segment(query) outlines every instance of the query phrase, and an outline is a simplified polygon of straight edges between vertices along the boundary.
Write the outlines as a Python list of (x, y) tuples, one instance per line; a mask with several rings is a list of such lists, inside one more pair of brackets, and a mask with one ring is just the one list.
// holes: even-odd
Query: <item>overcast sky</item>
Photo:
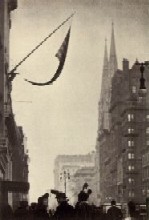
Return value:
[[(29, 150), (30, 159), (29, 170), (29, 179), (31, 184), (30, 195), (30, 201), (35, 201), (37, 197), (44, 193), (49, 189), (53, 187), (53, 172), (54, 158), (59, 154), (82, 154), (87, 153), (95, 149), (98, 124), (98, 104), (100, 93), (100, 86), (102, 71), (105, 36), (108, 42), (108, 51), (110, 46), (111, 26), (112, 20), (114, 24), (119, 69), (121, 67), (122, 58), (128, 58), (131, 66), (137, 57), (140, 61), (149, 60), (149, 24), (147, 0), (118, 0), (81, 0), (18, 0), (18, 7), (12, 14), (12, 25), (10, 39), (10, 56), (11, 68), (15, 66), (22, 58), (73, 12), (77, 11), (72, 21), (67, 23), (57, 32), (33, 55), (16, 70), (20, 73), (14, 80), (12, 93), (14, 114), (18, 125), (22, 125), (25, 133), (28, 139), (27, 146)], [(55, 55), (61, 44), (68, 30), (70, 23), (72, 27), (67, 57), (62, 74), (52, 86), (40, 87), (33, 86), (24, 81), (25, 78), (39, 82), (43, 82), (50, 79), (55, 72), (58, 65), (58, 61)]]

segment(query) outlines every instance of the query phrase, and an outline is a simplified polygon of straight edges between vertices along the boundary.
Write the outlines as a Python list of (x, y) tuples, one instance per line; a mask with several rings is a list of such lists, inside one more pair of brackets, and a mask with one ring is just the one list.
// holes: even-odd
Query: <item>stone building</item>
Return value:
[[(129, 62), (127, 59), (123, 59), (122, 70), (117, 69), (113, 72), (114, 68), (110, 72), (110, 62), (108, 62), (106, 49), (105, 53), (103, 74), (104, 82), (107, 78), (109, 88), (110, 97), (107, 103), (104, 94), (106, 86), (102, 85), (101, 95), (99, 105), (99, 125), (96, 148), (96, 173), (98, 174), (96, 182), (97, 188), (101, 202), (101, 203), (110, 202), (112, 198), (121, 203), (126, 203), (131, 200), (142, 204), (149, 193), (148, 177), (149, 178), (149, 123), (149, 72), (147, 66), (145, 69), (144, 76), (146, 83), (147, 90), (145, 91), (140, 90), (140, 79), (141, 75), (140, 70), (140, 66), (135, 64), (129, 69)], [(108, 112), (108, 122), (104, 121), (104, 115)], [(112, 79), (108, 79), (109, 74)], [(116, 68), (116, 62), (113, 62)], [(146, 63), (148, 67), (149, 62)]]
[(59, 190), (64, 192), (66, 188), (66, 193), (69, 198), (69, 199), (72, 204), (77, 201), (78, 189), (80, 192), (80, 184), (84, 185), (81, 183), (87, 181), (86, 180), (85, 176), (81, 178), (79, 183), (78, 181), (78, 178), (74, 175), (77, 175), (79, 171), (86, 172), (90, 168), (94, 168), (95, 164), (95, 152), (91, 152), (91, 153), (84, 155), (58, 155), (55, 160), (54, 171), (54, 176), (55, 182), (54, 180), (55, 189)]
[(16, 200), (22, 199), (24, 192), (26, 195), (29, 189), (28, 178), (28, 156), (25, 149), (24, 144), (24, 135), (21, 128), (16, 126), (15, 119), (13, 113), (12, 106), (11, 93), (12, 81), (11, 83), (13, 77), (10, 73), (9, 66), (9, 34), (11, 27), (11, 12), (17, 8), (17, 0), (1, 0), (0, 3), (0, 213), (3, 207), (9, 203), (14, 209), (16, 205)]

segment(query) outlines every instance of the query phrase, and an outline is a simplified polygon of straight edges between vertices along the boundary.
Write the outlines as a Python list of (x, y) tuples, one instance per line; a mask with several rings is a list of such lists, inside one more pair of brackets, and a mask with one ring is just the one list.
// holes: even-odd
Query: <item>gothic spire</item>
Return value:
[(107, 39), (105, 37), (105, 45), (104, 58), (103, 69), (107, 69), (108, 67), (108, 58), (107, 45)]
[(111, 39), (110, 54), (110, 58), (109, 58), (111, 73), (112, 73), (111, 78), (113, 76), (118, 67), (117, 62), (116, 48), (115, 43), (114, 27), (114, 23), (112, 21), (112, 28)]

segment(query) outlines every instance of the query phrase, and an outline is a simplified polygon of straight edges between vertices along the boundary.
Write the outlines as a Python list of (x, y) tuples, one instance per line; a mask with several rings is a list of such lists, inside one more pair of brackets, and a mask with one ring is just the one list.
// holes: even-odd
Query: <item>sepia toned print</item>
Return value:
[(0, 146), (0, 219), (4, 220), (21, 219), (94, 220), (98, 219), (105, 220), (131, 219), (148, 220), (149, 216), (149, 94), (149, 48), (148, 44), (149, 34), (149, 0), (143, 0), (57, 0), (0, 0), (0, 7)]

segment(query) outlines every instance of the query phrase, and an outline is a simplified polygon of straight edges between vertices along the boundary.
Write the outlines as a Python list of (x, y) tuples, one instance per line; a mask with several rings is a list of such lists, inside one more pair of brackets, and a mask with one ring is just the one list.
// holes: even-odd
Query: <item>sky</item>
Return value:
[[(130, 62), (130, 67), (135, 61), (137, 57), (139, 61), (149, 60), (149, 17), (148, 0), (105, 0), (103, 1), (97, 0), (18, 0), (18, 8), (11, 14), (12, 24), (10, 35), (10, 70), (28, 53), (63, 21), (75, 11), (76, 13), (71, 21), (68, 22), (59, 30), (40, 48), (17, 69), (19, 75), (14, 79), (12, 92), (13, 108), (17, 124), (22, 126), (27, 139), (27, 147), (29, 151), (30, 162), (29, 165), (30, 201), (36, 201), (39, 196), (54, 187), (53, 175), (54, 161), (55, 157), (59, 154), (85, 154), (95, 149), (98, 125), (98, 103), (100, 96), (101, 82), (103, 62), (105, 38), (107, 38), (108, 51), (110, 47), (111, 27), (112, 21), (114, 24), (117, 56), (118, 58), (118, 65), (121, 70), (122, 58), (127, 58)], [(41, 87), (34, 86), (24, 81), (24, 78), (39, 82), (43, 82), (49, 80), (55, 72), (58, 65), (58, 61), (55, 55), (64, 39), (70, 26), (71, 24), (71, 33), (67, 56), (64, 68), (61, 75), (56, 82), (49, 86)]]

